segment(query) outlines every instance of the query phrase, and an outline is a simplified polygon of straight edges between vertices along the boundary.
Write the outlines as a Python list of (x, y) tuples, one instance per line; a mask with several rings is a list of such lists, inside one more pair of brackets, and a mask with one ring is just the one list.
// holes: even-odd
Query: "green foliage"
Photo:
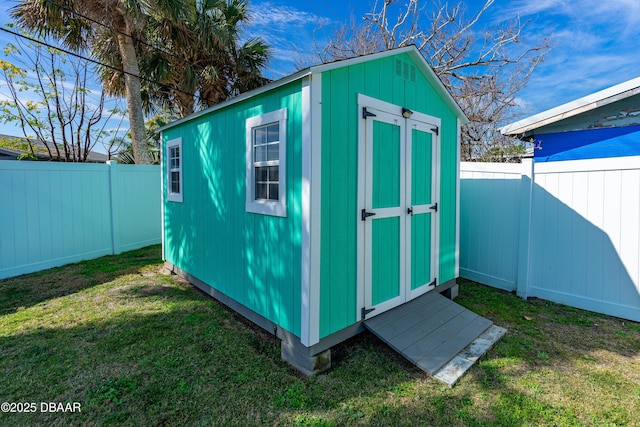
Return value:
[(136, 383), (128, 378), (119, 377), (121, 378), (110, 379), (101, 384), (87, 393), (91, 403), (99, 404), (105, 401), (113, 402), (116, 405), (121, 405), (125, 397), (136, 389)]
[[(178, 0), (166, 2), (158, 2), (152, 7), (144, 9), (144, 26), (139, 27), (146, 44), (138, 44), (136, 53), (139, 59), (140, 72), (145, 78), (142, 82), (142, 96), (147, 113), (165, 107), (181, 118), (196, 110), (214, 105), (240, 93), (261, 86), (268, 81), (261, 75), (270, 55), (270, 49), (261, 38), (249, 38), (243, 43), (242, 29), (249, 16), (247, 0), (212, 1)], [(94, 54), (106, 65), (99, 68), (100, 77), (112, 93), (123, 94), (125, 89), (124, 76), (113, 68), (120, 68), (122, 63), (118, 45), (111, 35), (97, 39)]]
[[(637, 357), (640, 340), (639, 324), (539, 300), (525, 301), (509, 293), (467, 282), (462, 283), (457, 302), (486, 316), (509, 331), (452, 389), (423, 374), (369, 333), (362, 334), (331, 349), (337, 365), (327, 372), (304, 379), (280, 358), (280, 353), (273, 350), (271, 337), (176, 276), (162, 274), (161, 247), (151, 247), (0, 281), (0, 388), (4, 401), (69, 401), (82, 403), (82, 413), (0, 413), (0, 425), (59, 425), (63, 419), (65, 425), (286, 425), (309, 426), (366, 425), (504, 426), (539, 425), (635, 425), (640, 417), (640, 362)], [(591, 320), (591, 327), (565, 321), (570, 316)]]
[[(147, 131), (148, 148), (151, 164), (160, 164), (161, 158), (160, 154), (161, 140), (160, 141), (161, 133), (157, 130), (161, 127), (177, 119), (177, 118), (172, 112), (163, 107), (160, 111), (145, 123)], [(128, 133), (126, 138), (112, 140), (111, 146), (116, 148), (115, 157), (118, 162), (125, 164), (134, 164), (133, 148), (132, 147)]]
[(36, 159), (39, 155), (53, 160), (74, 161), (85, 161), (89, 152), (94, 148), (96, 144), (107, 138), (118, 130), (108, 130), (107, 123), (113, 117), (121, 114), (117, 106), (111, 110), (107, 109), (104, 93), (88, 88), (88, 73), (85, 63), (54, 48), (45, 46), (33, 41), (25, 41), (16, 36), (15, 41), (7, 43), (3, 50), (6, 60), (0, 60), (0, 73), (5, 80), (0, 86), (8, 93), (9, 99), (0, 100), (0, 122), (17, 124), (22, 130), (26, 142), (14, 146), (25, 153), (20, 158)]
[(510, 162), (517, 161), (526, 155), (526, 146), (524, 142), (514, 138), (506, 138), (500, 145), (495, 145), (484, 151), (478, 159), (473, 159), (476, 160), (486, 162)]
[(41, 147), (35, 146), (32, 144), (30, 140), (16, 137), (6, 137), (2, 136), (4, 137), (0, 137), (0, 147), (16, 151), (23, 152), (23, 153), (17, 156), (17, 160), (37, 160), (36, 152), (42, 151)]

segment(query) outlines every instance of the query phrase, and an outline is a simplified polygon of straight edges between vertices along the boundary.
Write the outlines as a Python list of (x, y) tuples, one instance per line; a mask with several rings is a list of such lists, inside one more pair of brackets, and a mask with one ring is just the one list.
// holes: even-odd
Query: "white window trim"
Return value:
[[(287, 217), (286, 202), (287, 193), (286, 178), (286, 147), (287, 109), (285, 108), (264, 114), (246, 119), (246, 211), (248, 212), (283, 217)], [(279, 200), (275, 201), (271, 200), (255, 200), (255, 187), (253, 153), (253, 128), (269, 124), (279, 122)]]
[[(183, 172), (183, 160), (182, 139), (179, 138), (167, 141), (166, 146), (165, 157), (167, 177), (166, 181), (167, 189), (166, 188), (167, 196), (167, 200), (173, 202), (183, 202), (183, 183), (184, 179)], [(179, 193), (171, 193), (171, 172), (170, 149), (177, 146), (179, 150), (179, 166), (178, 170), (180, 175), (179, 188)]]

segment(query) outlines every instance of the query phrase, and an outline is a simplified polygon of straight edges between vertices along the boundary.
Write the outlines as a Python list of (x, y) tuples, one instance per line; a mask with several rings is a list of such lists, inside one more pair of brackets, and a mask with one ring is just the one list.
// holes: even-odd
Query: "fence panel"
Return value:
[(527, 295), (540, 297), (582, 308), (640, 321), (640, 227), (640, 158), (627, 157), (612, 159), (597, 159), (536, 164), (532, 207), (531, 266)]
[(518, 271), (518, 249), (520, 230), (520, 208), (523, 168), (520, 164), (461, 163), (461, 186), (460, 201), (461, 205), (460, 228), (460, 276), (507, 290), (516, 290)]
[(115, 164), (111, 170), (117, 172), (112, 174), (112, 188), (115, 195), (113, 206), (114, 212), (114, 236), (116, 241), (114, 245), (114, 254), (158, 243), (161, 239), (161, 210), (160, 172), (159, 166), (151, 165), (137, 165), (133, 168), (129, 165), (123, 165)]
[(1, 161), (0, 167), (0, 279), (136, 248), (160, 242), (160, 174), (158, 166), (121, 165), (114, 164), (84, 164), (17, 161)]
[[(463, 163), (461, 169), (461, 197), (460, 276), (508, 290), (517, 290), (519, 295), (539, 297), (586, 309), (640, 321), (640, 157), (614, 158), (515, 165)], [(508, 184), (520, 180), (520, 188)]]

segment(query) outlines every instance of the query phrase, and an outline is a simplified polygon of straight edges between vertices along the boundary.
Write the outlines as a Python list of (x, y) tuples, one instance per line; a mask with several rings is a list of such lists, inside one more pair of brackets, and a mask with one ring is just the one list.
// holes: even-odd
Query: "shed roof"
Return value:
[(245, 100), (254, 96), (290, 83), (315, 73), (319, 73), (353, 65), (390, 56), (406, 53), (412, 58), (420, 70), (446, 104), (464, 124), (468, 123), (468, 119), (462, 110), (433, 70), (428, 64), (423, 56), (414, 45), (397, 48), (347, 59), (331, 62), (309, 67), (250, 91), (246, 92), (215, 105), (204, 110), (199, 111), (157, 129), (162, 131), (194, 119), (203, 115), (226, 107)]
[(629, 97), (640, 93), (640, 76), (619, 84), (553, 108), (520, 120), (505, 126), (500, 129), (501, 133), (505, 135), (519, 135), (559, 121), (603, 106)]

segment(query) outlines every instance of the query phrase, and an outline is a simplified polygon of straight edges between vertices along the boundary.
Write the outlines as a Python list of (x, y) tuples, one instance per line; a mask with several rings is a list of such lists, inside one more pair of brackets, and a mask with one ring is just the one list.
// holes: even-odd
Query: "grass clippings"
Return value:
[[(451, 389), (418, 370), (371, 335), (365, 332), (333, 349), (334, 366), (329, 372), (305, 379), (282, 360), (270, 337), (176, 276), (162, 274), (159, 246), (152, 247), (0, 281), (0, 402), (36, 403), (37, 412), (0, 412), (0, 425), (56, 426), (79, 425), (284, 425), (307, 426), (357, 425), (436, 425), (440, 426), (589, 425), (607, 426), (640, 425), (640, 324), (584, 311), (540, 300), (525, 301), (509, 293), (463, 281), (457, 302), (509, 329), (507, 335)], [(63, 404), (81, 403), (81, 412), (41, 411), (43, 401)]]

